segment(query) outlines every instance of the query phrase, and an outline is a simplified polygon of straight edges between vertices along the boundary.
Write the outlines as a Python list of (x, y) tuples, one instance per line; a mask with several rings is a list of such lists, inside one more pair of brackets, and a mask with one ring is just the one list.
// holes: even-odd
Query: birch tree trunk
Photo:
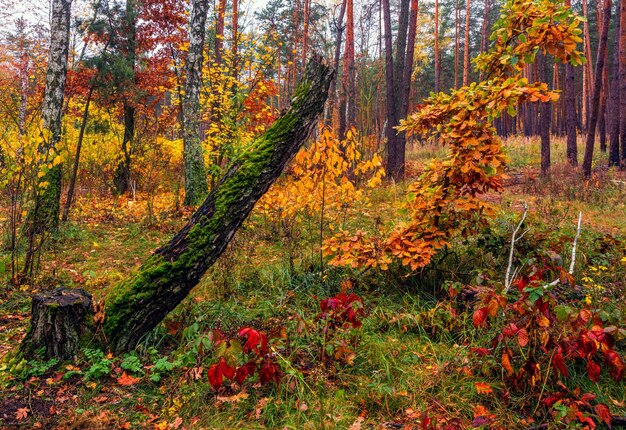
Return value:
[(208, 186), (201, 139), (200, 120), (200, 95), (202, 70), (204, 57), (204, 47), (208, 9), (208, 0), (194, 0), (192, 4), (189, 33), (189, 45), (186, 63), (186, 73), (185, 92), (182, 109), (183, 121), (182, 120), (184, 149), (183, 154), (185, 170), (185, 205), (196, 205), (201, 203), (208, 193)]
[[(52, 162), (59, 154), (57, 146), (61, 138), (62, 126), (63, 102), (65, 91), (69, 45), (70, 18), (71, 12), (71, 0), (53, 0), (51, 10), (51, 35), (48, 65), (42, 110), (43, 128), (43, 141), (38, 150), (43, 156), (46, 163)], [(47, 234), (57, 228), (59, 220), (62, 173), (60, 163), (45, 172), (38, 184), (34, 207), (28, 216), (29, 221), (27, 225), (28, 248), (26, 253), (23, 271), (23, 276), (27, 277), (32, 276), (33, 272), (35, 255), (43, 245)], [(43, 182), (48, 184), (44, 187), (40, 186)]]

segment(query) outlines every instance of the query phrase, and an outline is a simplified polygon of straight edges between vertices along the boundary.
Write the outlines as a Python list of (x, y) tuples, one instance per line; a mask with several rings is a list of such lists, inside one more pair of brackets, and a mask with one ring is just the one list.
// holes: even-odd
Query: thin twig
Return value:
[(574, 240), (572, 248), (571, 262), (570, 263), (569, 274), (573, 274), (574, 270), (576, 257), (577, 243), (581, 232), (582, 216), (582, 212), (579, 212), (578, 224), (577, 225), (577, 231)]
[(506, 295), (510, 288), (513, 278), (511, 275), (511, 271), (513, 263), (514, 247), (516, 242), (528, 232), (527, 229), (518, 239), (517, 235), (523, 224), (527, 215), (528, 207), (527, 203), (524, 203), (524, 211), (522, 217), (520, 221), (515, 229), (512, 234), (510, 250), (508, 264), (505, 276), (505, 283), (504, 294)]

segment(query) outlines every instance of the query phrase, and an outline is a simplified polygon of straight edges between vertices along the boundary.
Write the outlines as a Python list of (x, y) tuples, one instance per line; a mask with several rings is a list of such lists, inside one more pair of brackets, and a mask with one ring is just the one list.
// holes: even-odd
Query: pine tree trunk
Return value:
[[(574, 66), (569, 63), (565, 63), (565, 100), (566, 128), (567, 142), (566, 147), (567, 161), (573, 166), (578, 166), (577, 136), (577, 124), (576, 101), (575, 81)], [(571, 0), (567, 0), (567, 6), (571, 7)]]
[(156, 250), (133, 276), (115, 287), (106, 300), (104, 330), (112, 349), (119, 351), (131, 349), (172, 310), (185, 298), (207, 270), (223, 252), (231, 239), (253, 208), (255, 203), (268, 189), (313, 130), (318, 116), (323, 110), (333, 72), (316, 57), (308, 66), (304, 77), (295, 93), (291, 108), (285, 113), (262, 135), (255, 142), (252, 150), (242, 156), (225, 175), (183, 229), (165, 246)]
[[(439, 84), (441, 81), (441, 73), (439, 61), (439, 0), (435, 0), (435, 46), (433, 54), (435, 57), (435, 93), (439, 93)], [(457, 80), (455, 75), (455, 81)]]
[(387, 176), (393, 178), (392, 172), (396, 171), (397, 148), (396, 142), (397, 136), (394, 128), (396, 115), (395, 112), (396, 108), (394, 98), (394, 80), (393, 59), (392, 36), (390, 10), (389, 0), (382, 0), (384, 25), (385, 57), (386, 104), (386, 109), (387, 113), (385, 129), (385, 134), (387, 142)]
[[(552, 102), (543, 102), (540, 107), (540, 127), (541, 149), (541, 174), (546, 177), (549, 173), (551, 163), (550, 142), (550, 131), (552, 111)], [(549, 77), (546, 54), (541, 53), (537, 55), (539, 61), (538, 67), (541, 74), (541, 80), (544, 82), (549, 82)]]
[(598, 120), (600, 100), (602, 85), (604, 64), (606, 53), (611, 11), (611, 0), (604, 0), (603, 11), (603, 21), (598, 48), (594, 81), (594, 87), (590, 119), (587, 134), (585, 153), (583, 164), (583, 172), (586, 177), (591, 177), (592, 162), (596, 128)]
[(455, 40), (454, 63), (454, 88), (457, 89), (459, 88), (459, 70), (460, 48), (460, 9), (459, 0), (456, 0), (455, 7)]
[(466, 0), (465, 30), (464, 41), (464, 56), (463, 79), (463, 85), (466, 86), (469, 84), (470, 64), (470, 46), (469, 48), (470, 39), (469, 35), (470, 29), (470, 12), (471, 0)]
[(619, 137), (621, 149), (621, 162), (622, 166), (626, 166), (626, 1), (622, 0), (620, 2), (619, 47), (619, 86), (620, 99), (619, 112), (620, 124)]
[[(341, 47), (343, 32), (343, 22), (346, 9), (346, 4), (347, 0), (343, 0), (341, 4), (339, 16), (336, 22), (336, 37), (334, 59), (333, 66), (334, 70), (338, 70), (341, 56)], [(335, 117), (335, 106), (338, 105), (337, 101), (338, 97), (337, 92), (336, 78), (331, 82), (331, 86), (329, 92), (329, 103), (326, 112), (325, 121), (326, 125), (331, 125)]]
[(185, 170), (185, 205), (199, 205), (208, 193), (208, 186), (201, 139), (200, 120), (200, 91), (202, 82), (201, 78), (204, 56), (204, 47), (209, 0), (193, 0), (190, 19), (189, 42), (186, 64), (186, 73), (185, 92), (182, 109), (183, 145), (184, 149), (183, 155)]
[[(609, 96), (608, 123), (609, 121), (609, 166), (618, 166), (620, 163), (620, 82), (619, 80), (620, 42), (621, 13), (619, 5), (616, 9), (617, 15), (615, 21), (615, 41), (610, 83)], [(625, 143), (622, 140), (622, 145)]]

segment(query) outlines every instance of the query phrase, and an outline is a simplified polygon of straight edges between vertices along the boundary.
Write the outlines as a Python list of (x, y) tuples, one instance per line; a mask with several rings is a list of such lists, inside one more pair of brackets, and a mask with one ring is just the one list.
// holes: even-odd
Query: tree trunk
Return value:
[[(547, 176), (549, 173), (551, 163), (550, 144), (550, 131), (552, 111), (552, 102), (543, 102), (540, 107), (540, 127), (541, 149), (541, 172), (542, 176)], [(545, 54), (539, 52), (538, 56), (539, 68), (539, 73), (541, 73), (541, 80), (544, 82), (549, 82), (548, 73), (547, 59)]]
[(72, 171), (68, 188), (67, 196), (62, 216), (62, 221), (65, 222), (69, 219), (69, 212), (73, 201), (75, 188), (81, 153), (83, 140), (89, 113), (90, 102), (95, 88), (95, 83), (92, 82), (89, 88), (81, 121), (81, 125), (79, 133)]
[(471, 0), (466, 0), (465, 30), (464, 39), (464, 56), (463, 79), (463, 85), (466, 86), (469, 84), (470, 64), (470, 46), (469, 48), (470, 39), (469, 35), (470, 29), (470, 12)]
[(353, 0), (346, 0), (346, 35), (342, 73), (342, 88), (339, 111), (339, 119), (338, 136), (340, 140), (344, 140), (347, 129), (354, 126), (355, 120), (355, 104), (356, 100), (355, 79), (354, 75), (355, 71), (354, 56), (354, 21)]
[[(437, 93), (440, 91), (440, 64), (439, 41), (439, 0), (435, 0), (434, 19), (434, 72), (434, 92)], [(456, 73), (455, 75), (455, 88), (456, 86)], [(455, 72), (457, 71), (455, 68)]]
[(596, 66), (594, 81), (594, 87), (590, 119), (587, 134), (585, 153), (583, 164), (583, 172), (586, 178), (591, 176), (593, 152), (594, 146), (596, 127), (598, 119), (601, 90), (602, 86), (604, 62), (606, 56), (605, 53), (607, 48), (608, 30), (610, 22), (611, 8), (611, 0), (604, 0), (602, 29), (599, 42), (597, 55)]
[[(574, 66), (569, 63), (565, 63), (565, 100), (566, 122), (566, 133), (567, 137), (566, 152), (568, 162), (573, 166), (578, 166), (577, 135), (577, 122), (575, 81)], [(567, 5), (571, 8), (571, 0), (567, 0)]]
[(590, 118), (591, 102), (588, 94), (592, 91), (594, 78), (591, 59), (592, 59), (591, 51), (590, 34), (588, 22), (588, 13), (587, 0), (582, 0), (582, 5), (584, 21), (583, 24), (583, 36), (584, 54), (588, 61), (583, 66), (583, 80), (582, 103), (582, 114), (583, 130), (588, 130), (589, 122)]
[(225, 11), (226, 9), (226, 0), (220, 0), (217, 7), (215, 43), (215, 63), (219, 66), (221, 66), (223, 61), (222, 56), (224, 36)]
[(131, 185), (131, 153), (134, 145), (135, 127), (135, 110), (134, 101), (132, 96), (135, 90), (136, 78), (135, 72), (136, 60), (136, 37), (137, 15), (137, 0), (126, 0), (126, 29), (127, 33), (126, 48), (126, 64), (129, 74), (127, 84), (129, 88), (125, 88), (125, 93), (123, 106), (124, 126), (124, 131), (121, 150), (121, 161), (119, 162), (114, 175), (114, 183), (116, 192), (120, 194), (126, 193), (129, 189)]
[(201, 139), (200, 120), (200, 92), (202, 81), (201, 77), (204, 57), (204, 46), (206, 30), (206, 24), (208, 9), (208, 0), (194, 0), (190, 17), (189, 44), (186, 65), (186, 71), (185, 94), (182, 108), (183, 122), (182, 120), (184, 150), (183, 154), (185, 170), (185, 205), (199, 205), (208, 193), (208, 186)]
[(620, 42), (621, 13), (619, 5), (616, 9), (617, 16), (615, 20), (615, 42), (609, 94), (609, 107), (608, 111), (609, 133), (609, 166), (618, 166), (620, 163), (620, 82), (619, 80)]
[[(336, 22), (336, 40), (334, 58), (333, 66), (334, 70), (338, 70), (341, 56), (341, 47), (343, 31), (343, 21), (346, 9), (346, 4), (347, 0), (343, 0), (341, 4), (339, 16)], [(335, 118), (335, 107), (337, 104), (337, 87), (335, 79), (331, 82), (331, 86), (329, 92), (329, 100), (325, 122), (328, 125), (332, 124), (333, 120)]]
[[(47, 163), (53, 161), (59, 153), (57, 147), (61, 137), (62, 128), (63, 100), (65, 93), (69, 44), (70, 18), (71, 12), (71, 0), (53, 0), (51, 10), (51, 33), (49, 57), (42, 111), (42, 116), (44, 124), (43, 143), (39, 146), (39, 152), (44, 155)], [(60, 163), (47, 170), (43, 177), (39, 180), (39, 184), (47, 182), (47, 187), (37, 186), (37, 190), (34, 207), (28, 216), (28, 222), (26, 227), (28, 243), (22, 276), (28, 277), (33, 274), (35, 256), (37, 252), (43, 245), (47, 233), (57, 228), (59, 220), (62, 173)]]
[(620, 109), (619, 113), (620, 123), (620, 131), (621, 159), (621, 165), (626, 167), (626, 1), (620, 0), (620, 7), (619, 46), (619, 83), (620, 87), (619, 91), (620, 95)]
[(306, 69), (306, 73), (294, 96), (291, 108), (285, 113), (262, 135), (255, 141), (253, 150), (241, 156), (231, 168), (182, 230), (165, 246), (157, 250), (142, 266), (135, 275), (115, 287), (106, 300), (104, 330), (112, 349), (119, 351), (131, 349), (172, 310), (182, 301), (199, 281), (205, 272), (223, 252), (231, 239), (253, 208), (255, 203), (268, 189), (313, 130), (318, 116), (323, 110), (333, 72), (316, 57)]
[(91, 295), (83, 290), (59, 288), (55, 290), (34, 295), (32, 301), (32, 314), (30, 330), (21, 345), (21, 351), (28, 356), (32, 356), (43, 347), (45, 359), (70, 359), (74, 357), (80, 345), (82, 335), (87, 329), (87, 317), (92, 313), (91, 302)]
[(395, 112), (396, 108), (394, 98), (394, 82), (393, 59), (392, 36), (390, 10), (389, 0), (382, 0), (384, 25), (385, 59), (386, 102), (387, 115), (385, 129), (385, 133), (387, 141), (387, 176), (393, 178), (393, 172), (397, 170), (396, 163), (397, 153), (396, 144), (396, 133), (394, 128), (395, 122)]
[(304, 0), (304, 10), (303, 25), (302, 44), (301, 59), (302, 69), (304, 69), (308, 53), (309, 24), (310, 6), (310, 0)]
[(460, 9), (459, 0), (456, 0), (455, 7), (455, 40), (454, 63), (454, 88), (457, 89), (459, 88), (459, 69), (460, 47)]

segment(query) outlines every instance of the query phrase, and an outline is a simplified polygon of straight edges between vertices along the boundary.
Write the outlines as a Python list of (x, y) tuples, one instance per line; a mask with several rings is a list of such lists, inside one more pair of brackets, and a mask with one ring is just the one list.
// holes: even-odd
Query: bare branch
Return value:
[(524, 231), (520, 237), (516, 237), (523, 224), (527, 215), (528, 207), (527, 203), (524, 203), (524, 211), (522, 217), (520, 221), (515, 229), (512, 234), (510, 249), (508, 264), (505, 276), (505, 283), (504, 294), (506, 295), (510, 288), (514, 276), (511, 276), (511, 271), (513, 263), (513, 259), (515, 243), (525, 235), (529, 230)]

